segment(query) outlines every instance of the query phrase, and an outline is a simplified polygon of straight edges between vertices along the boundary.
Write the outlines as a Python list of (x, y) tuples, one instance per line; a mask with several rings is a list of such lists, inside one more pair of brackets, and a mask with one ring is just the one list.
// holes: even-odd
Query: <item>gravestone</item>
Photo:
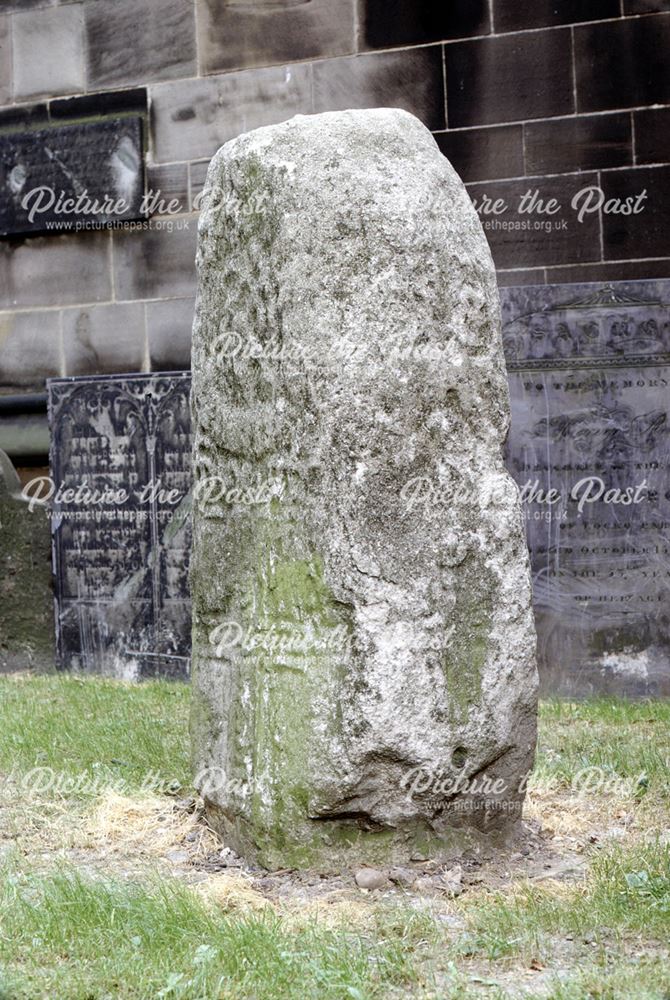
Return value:
[(512, 402), (512, 430), (508, 444), (508, 465), (522, 491), (532, 565), (540, 676), (546, 690), (567, 695), (604, 694), (670, 696), (670, 546), (667, 539), (670, 523), (668, 387), (670, 383), (670, 282), (666, 280), (514, 288), (501, 290), (504, 338)]
[(48, 381), (51, 434), (51, 483), (33, 487), (31, 494), (49, 498), (52, 510), (58, 661), (60, 667), (130, 679), (159, 676), (184, 680), (189, 675), (191, 604), (188, 591), (190, 536), (191, 439), (189, 406), (190, 374), (183, 373), (54, 379)]
[(419, 120), (397, 109), (305, 116), (239, 137), (221, 149), (211, 162), (199, 225), (199, 290), (193, 343), (194, 543), (192, 561), (194, 700), (192, 727), (198, 784), (211, 822), (233, 848), (267, 866), (323, 865), (438, 855), (480, 834), (511, 832), (519, 819), (525, 776), (532, 764), (536, 729), (536, 666), (528, 561), (518, 494), (501, 456), (510, 417), (495, 274), (485, 237), (462, 183)]
[(52, 670), (54, 665), (53, 593), (51, 583), (50, 529), (47, 509), (42, 505), (30, 507), (22, 495), (19, 478), (8, 456), (0, 449), (0, 672), (33, 668), (41, 670)]
[(63, 231), (123, 220), (140, 218), (144, 193), (144, 172), (142, 118), (137, 115), (103, 121), (78, 123), (36, 131), (32, 130), (0, 134), (0, 235), (40, 232), (49, 229)]

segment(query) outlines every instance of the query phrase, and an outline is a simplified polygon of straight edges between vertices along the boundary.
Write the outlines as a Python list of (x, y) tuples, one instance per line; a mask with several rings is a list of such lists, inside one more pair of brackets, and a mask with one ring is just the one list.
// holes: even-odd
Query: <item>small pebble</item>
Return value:
[(388, 883), (388, 878), (383, 872), (369, 868), (363, 868), (358, 871), (355, 876), (355, 881), (359, 888), (370, 890), (377, 890), (385, 887)]

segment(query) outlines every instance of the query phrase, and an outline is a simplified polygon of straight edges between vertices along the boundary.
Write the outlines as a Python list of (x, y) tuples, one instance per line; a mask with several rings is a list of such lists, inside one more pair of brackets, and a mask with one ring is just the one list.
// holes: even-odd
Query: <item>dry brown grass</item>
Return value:
[(297, 929), (318, 922), (321, 926), (333, 929), (347, 928), (353, 930), (363, 931), (371, 929), (375, 923), (375, 905), (368, 900), (353, 898), (347, 891), (337, 890), (314, 899), (292, 899), (283, 904), (283, 915), (290, 926)]
[(224, 911), (240, 913), (274, 911), (277, 907), (254, 887), (251, 877), (241, 872), (211, 874), (206, 880), (195, 885), (196, 890), (209, 901), (214, 903)]
[(566, 790), (547, 789), (537, 786), (529, 789), (524, 811), (525, 819), (538, 821), (545, 832), (553, 834), (557, 842), (568, 840), (583, 843), (612, 839), (616, 839), (628, 845), (661, 835), (670, 829), (670, 808), (667, 802), (657, 798), (650, 797), (637, 801), (631, 796), (606, 794), (585, 796)]
[(162, 797), (150, 795), (139, 797), (125, 796), (110, 792), (102, 796), (85, 815), (81, 833), (85, 841), (80, 844), (100, 852), (131, 854), (154, 858), (163, 857), (168, 852), (183, 847), (189, 834), (196, 834), (196, 839), (189, 843), (189, 853), (194, 857), (206, 855), (221, 846), (214, 833), (198, 820), (198, 815), (195, 811), (189, 812)]

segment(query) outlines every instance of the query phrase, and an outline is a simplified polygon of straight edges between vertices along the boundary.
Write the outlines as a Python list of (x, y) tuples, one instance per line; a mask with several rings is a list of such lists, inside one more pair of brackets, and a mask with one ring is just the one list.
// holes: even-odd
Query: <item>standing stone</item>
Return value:
[(233, 849), (270, 867), (375, 863), (433, 856), (471, 840), (470, 833), (513, 830), (519, 818), (525, 776), (532, 764), (536, 732), (536, 666), (528, 564), (517, 489), (504, 468), (501, 451), (510, 421), (495, 275), (487, 243), (464, 186), (419, 120), (397, 109), (304, 116), (241, 136), (220, 149), (210, 164), (199, 234), (199, 290), (194, 331), (193, 404), (195, 440), (194, 547), (192, 562), (194, 702), (192, 723), (196, 772), (210, 819)]

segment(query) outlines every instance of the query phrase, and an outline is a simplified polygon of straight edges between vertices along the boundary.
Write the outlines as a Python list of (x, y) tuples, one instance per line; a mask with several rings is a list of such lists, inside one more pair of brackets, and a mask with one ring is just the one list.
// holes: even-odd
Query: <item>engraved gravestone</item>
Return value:
[(157, 676), (176, 678), (188, 677), (190, 649), (190, 604), (188, 588), (190, 533), (191, 438), (189, 405), (190, 373), (159, 374), (48, 380), (49, 414), (51, 429), (51, 483), (37, 490), (51, 501), (56, 604), (58, 662), (61, 668), (108, 674), (129, 679)]
[(670, 695), (670, 424), (670, 280), (619, 283), (521, 287), (501, 290), (503, 333), (511, 393), (512, 427), (508, 445), (508, 465), (522, 491), (532, 565), (540, 676), (546, 690), (568, 694), (612, 693), (635, 695)]
[(37, 232), (50, 229), (59, 231), (118, 220), (136, 219), (141, 216), (144, 191), (144, 173), (142, 119), (138, 116), (128, 116), (103, 121), (78, 123), (36, 131), (19, 131), (0, 134), (0, 235)]

